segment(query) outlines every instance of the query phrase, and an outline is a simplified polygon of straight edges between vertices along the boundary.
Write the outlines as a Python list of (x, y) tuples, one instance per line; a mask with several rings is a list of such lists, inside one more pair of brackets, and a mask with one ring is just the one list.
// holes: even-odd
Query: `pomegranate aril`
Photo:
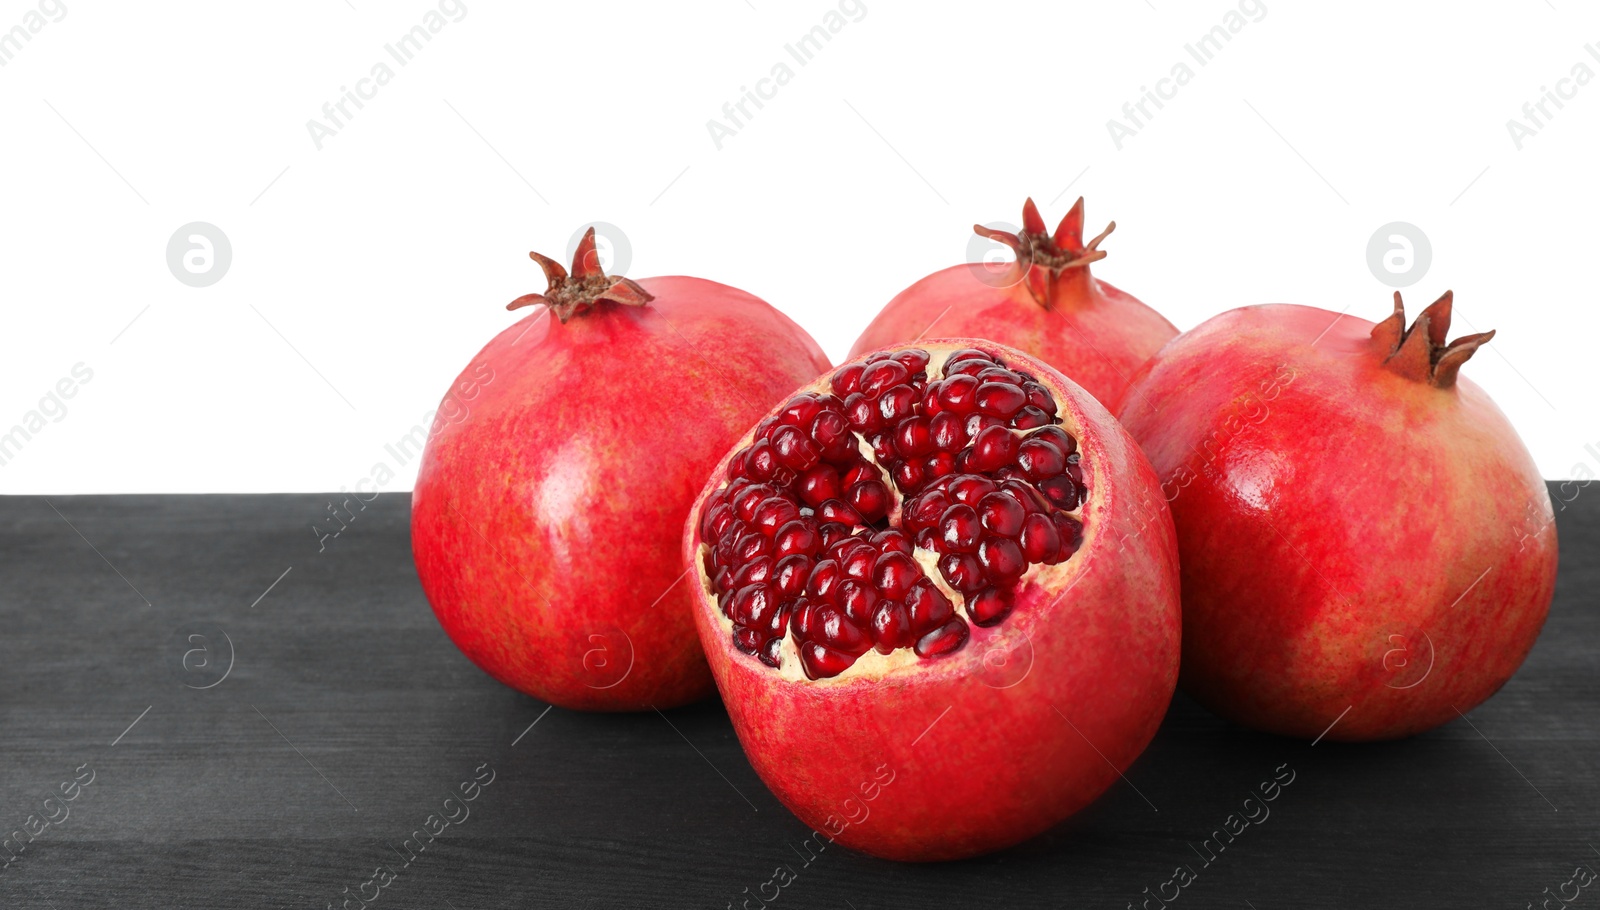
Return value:
[(940, 656), (951, 653), (959, 649), (967, 640), (969, 633), (966, 623), (957, 617), (935, 630), (924, 634), (915, 644), (915, 653), (920, 657), (926, 658)]
[(989, 587), (982, 590), (967, 601), (966, 606), (967, 612), (973, 623), (983, 627), (995, 625), (1005, 618), (1011, 611), (1014, 605), (1014, 593), (1008, 588)]
[(869, 435), (867, 440), (873, 451), (874, 456), (881, 462), (888, 463), (894, 462), (897, 455), (893, 440), (893, 435), (889, 430)]
[(764, 635), (761, 630), (747, 627), (735, 627), (734, 640), (737, 647), (742, 651), (749, 654), (757, 654), (764, 643)]
[(814, 604), (829, 604), (836, 603), (838, 595), (838, 585), (843, 579), (842, 572), (837, 562), (830, 560), (822, 560), (815, 564), (808, 580), (805, 593), (808, 599)]
[(738, 539), (734, 546), (733, 558), (728, 561), (731, 566), (734, 562), (742, 563), (752, 560), (759, 556), (772, 555), (772, 540), (759, 533), (749, 533)]
[(850, 425), (842, 408), (838, 410), (827, 410), (820, 412), (810, 425), (810, 437), (821, 447), (826, 449), (848, 439), (850, 434)]
[(997, 485), (987, 477), (972, 474), (958, 476), (951, 480), (949, 486), (950, 495), (956, 501), (970, 505), (974, 505), (984, 497), (998, 489)]
[(876, 401), (860, 393), (854, 393), (845, 399), (844, 415), (847, 419), (850, 427), (859, 432), (872, 432), (882, 428), (883, 420)]
[(754, 524), (759, 532), (769, 537), (775, 536), (780, 528), (800, 517), (799, 507), (787, 498), (773, 496), (761, 502), (754, 515)]
[(841, 582), (839, 586), (839, 600), (846, 617), (856, 624), (864, 626), (870, 623), (874, 611), (879, 601), (878, 593), (870, 584), (851, 578)]
[(819, 534), (823, 548), (830, 546), (834, 543), (851, 535), (851, 527), (836, 521), (824, 521), (819, 527)]
[(974, 554), (948, 553), (940, 558), (938, 565), (942, 576), (951, 587), (963, 593), (968, 593), (979, 589), (987, 584), (982, 566)]
[(875, 563), (872, 575), (872, 580), (879, 593), (885, 598), (893, 600), (902, 600), (913, 584), (922, 577), (921, 568), (910, 555), (897, 551), (890, 551), (882, 554)]
[(810, 680), (830, 678), (838, 675), (854, 663), (855, 657), (826, 647), (816, 642), (807, 642), (801, 646), (799, 651), (803, 670)]
[(728, 568), (720, 568), (714, 579), (713, 584), (714, 588), (720, 593), (725, 594), (732, 590), (733, 572)]
[(951, 474), (957, 470), (955, 456), (945, 452), (940, 452), (928, 457), (923, 463), (923, 482), (926, 483)]
[(946, 553), (976, 553), (981, 537), (982, 527), (981, 521), (975, 509), (963, 503), (958, 503), (949, 507), (940, 520), (939, 525), (940, 538), (942, 543), (941, 550)]
[(871, 647), (871, 638), (862, 628), (849, 621), (843, 612), (832, 606), (813, 606), (813, 640), (820, 642), (835, 650), (852, 655), (859, 655)]
[(1022, 387), (1027, 396), (1028, 405), (1038, 408), (1053, 418), (1057, 413), (1057, 406), (1053, 397), (1042, 385), (1030, 379), (1025, 381)]
[(894, 465), (891, 473), (896, 484), (903, 492), (914, 492), (920, 489), (925, 479), (925, 474), (922, 464), (918, 462), (899, 462)]
[(796, 555), (779, 559), (773, 568), (772, 577), (776, 588), (785, 598), (796, 598), (804, 592), (811, 569), (811, 560), (804, 556)]
[(1047, 512), (1051, 511), (1051, 505), (1036, 488), (1020, 479), (1007, 479), (1000, 484), (1000, 489), (1009, 493), (1019, 501), (1028, 513), (1041, 512)]
[(885, 517), (889, 504), (889, 491), (881, 481), (871, 480), (857, 484), (849, 490), (849, 502), (866, 522), (873, 522)]
[(899, 385), (887, 390), (878, 400), (878, 412), (886, 426), (894, 424), (900, 420), (911, 415), (914, 411), (918, 396), (917, 391), (908, 385)]
[(841, 492), (841, 479), (836, 468), (825, 463), (814, 467), (797, 477), (797, 491), (801, 500), (814, 508), (828, 499), (837, 498)]
[(974, 377), (981, 383), (998, 382), (1010, 385), (1019, 386), (1022, 380), (1020, 375), (1002, 366), (996, 365), (991, 365), (977, 373)]
[(913, 627), (919, 631), (927, 631), (945, 623), (954, 613), (953, 605), (943, 592), (938, 589), (931, 580), (923, 579), (914, 584), (908, 592), (904, 600)]
[(1032, 513), (1025, 518), (1018, 542), (1024, 557), (1031, 563), (1040, 563), (1053, 564), (1057, 561), (1061, 548), (1061, 537), (1051, 517), (1044, 513)]
[(1028, 438), (1019, 444), (1016, 462), (1018, 466), (1029, 479), (1037, 481), (1060, 474), (1066, 469), (1065, 455), (1057, 446), (1041, 438)]
[(929, 422), (929, 439), (933, 447), (941, 452), (953, 454), (965, 446), (968, 440), (963, 417), (953, 412), (947, 411), (934, 415)]
[(967, 416), (963, 427), (969, 439), (975, 439), (985, 429), (992, 427), (1006, 427), (1006, 422), (996, 417), (978, 413), (974, 413)]
[(780, 633), (779, 637), (772, 638), (765, 642), (756, 656), (763, 663), (774, 668), (779, 668), (781, 661), (781, 649), (783, 640)]
[(737, 569), (733, 577), (732, 586), (737, 589), (753, 584), (765, 583), (772, 578), (776, 563), (772, 557), (763, 556), (746, 563)]
[(732, 508), (724, 502), (715, 505), (706, 512), (702, 521), (702, 526), (701, 530), (703, 539), (710, 541), (720, 537), (734, 518)]
[(1037, 430), (1029, 435), (1027, 439), (1047, 441), (1054, 445), (1069, 459), (1077, 450), (1076, 440), (1060, 427), (1052, 426)]
[(988, 381), (979, 385), (975, 393), (974, 400), (979, 412), (1004, 419), (1009, 419), (1027, 404), (1026, 394), (1016, 385), (1006, 382)]
[(780, 414), (780, 421), (786, 424), (800, 428), (807, 428), (822, 409), (822, 402), (816, 395), (808, 393), (795, 396)]
[(1015, 541), (1001, 537), (986, 537), (980, 542), (977, 555), (978, 561), (989, 578), (997, 584), (1013, 582), (1020, 578), (1027, 568), (1028, 563), (1024, 558), (1020, 548)]
[(909, 348), (895, 352), (891, 357), (904, 366), (909, 373), (914, 375), (925, 370), (931, 358), (927, 351), (917, 348)]
[(836, 395), (843, 397), (858, 391), (861, 376), (865, 368), (864, 364), (851, 364), (841, 368), (834, 374), (831, 384), (833, 390)]
[(995, 535), (1012, 538), (1021, 532), (1027, 513), (1023, 505), (1007, 492), (996, 492), (983, 497), (976, 509), (984, 529)]
[(911, 541), (903, 531), (891, 528), (876, 532), (869, 539), (870, 544), (883, 552), (899, 552), (908, 556), (912, 556), (914, 549)]
[(946, 370), (952, 364), (959, 362), (971, 360), (982, 361), (982, 368), (994, 364), (994, 357), (981, 349), (965, 348), (957, 351), (949, 355), (946, 360)]
[(842, 558), (840, 562), (842, 569), (847, 576), (854, 579), (865, 581), (870, 581), (873, 569), (880, 554), (879, 551), (870, 546), (863, 545), (858, 548), (851, 550), (848, 555)]
[(827, 500), (816, 509), (816, 516), (827, 522), (835, 522), (852, 526), (858, 526), (865, 523), (860, 513), (850, 505), (839, 500)]
[(805, 520), (794, 520), (781, 527), (774, 539), (775, 553), (780, 558), (798, 554), (808, 556), (813, 555), (819, 550), (821, 543), (819, 535)]
[(964, 375), (947, 377), (939, 385), (939, 401), (945, 410), (957, 415), (971, 414), (977, 407), (975, 398), (979, 383), (975, 377)]
[(848, 469), (842, 479), (843, 486), (848, 489), (867, 480), (880, 480), (882, 476), (877, 467), (866, 461), (857, 459)]
[(1056, 513), (1051, 516), (1060, 536), (1062, 552), (1067, 555), (1071, 555), (1082, 543), (1082, 524), (1069, 516), (1060, 513)]
[(938, 549), (939, 536), (937, 529), (932, 527), (927, 527), (916, 532), (915, 543), (918, 548), (929, 550), (934, 550)]
[(887, 654), (896, 649), (912, 644), (916, 641), (907, 609), (903, 604), (892, 601), (882, 601), (877, 606), (871, 617), (870, 625), (875, 647), (879, 652)]
[(1079, 494), (1077, 486), (1067, 474), (1063, 473), (1054, 477), (1048, 478), (1038, 483), (1039, 489), (1050, 501), (1057, 508), (1070, 511), (1079, 505)]
[(1016, 429), (1025, 430), (1040, 428), (1050, 424), (1051, 418), (1042, 410), (1031, 405), (1021, 409), (1011, 420), (1011, 426)]
[(1016, 457), (1019, 444), (1017, 438), (1009, 429), (998, 426), (990, 426), (980, 431), (975, 437), (969, 463), (970, 469), (981, 472), (990, 472), (1013, 463)]
[(891, 388), (903, 384), (910, 376), (910, 372), (901, 364), (892, 360), (881, 360), (867, 366), (861, 374), (860, 391), (870, 398), (877, 398)]
[(820, 449), (806, 434), (797, 427), (791, 426), (782, 426), (774, 433), (771, 443), (777, 462), (796, 471), (805, 471), (820, 462)]
[(921, 416), (910, 418), (900, 423), (895, 429), (893, 436), (896, 452), (904, 458), (913, 458), (931, 453), (935, 448), (931, 433), (929, 419)]
[(776, 609), (777, 601), (768, 585), (764, 584), (751, 584), (737, 589), (729, 602), (729, 616), (736, 625), (755, 625), (754, 619), (758, 612), (764, 615), (770, 609)]
[(905, 525), (913, 530), (918, 530), (936, 525), (952, 502), (944, 490), (929, 490), (908, 501), (902, 512)]

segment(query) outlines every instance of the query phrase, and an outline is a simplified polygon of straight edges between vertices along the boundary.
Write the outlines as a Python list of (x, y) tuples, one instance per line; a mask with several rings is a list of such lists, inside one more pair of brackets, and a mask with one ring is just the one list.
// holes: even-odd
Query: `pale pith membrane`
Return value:
[(1053, 394), (1033, 377), (973, 348), (955, 351), (938, 363), (920, 348), (876, 354), (838, 369), (831, 377), (832, 394), (804, 392), (758, 426), (753, 442), (730, 459), (724, 485), (708, 498), (700, 515), (702, 568), (739, 649), (775, 669), (795, 655), (808, 679), (838, 677), (870, 651), (932, 659), (960, 650), (970, 636), (969, 622), (986, 628), (1006, 620), (1032, 566), (1066, 562), (1082, 543), (1081, 509), (1086, 493), (1076, 440), (1061, 427)]

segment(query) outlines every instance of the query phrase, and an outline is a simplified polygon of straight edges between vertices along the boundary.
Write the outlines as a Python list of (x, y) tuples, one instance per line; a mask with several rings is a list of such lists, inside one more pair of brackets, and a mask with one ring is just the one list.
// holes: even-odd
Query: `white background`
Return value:
[[(1380, 319), (1391, 295), (1367, 267), (1367, 239), (1389, 221), (1417, 224), (1433, 244), (1430, 271), (1406, 292), (1412, 311), (1453, 287), (1459, 333), (1496, 327), (1501, 333), (1465, 370), (1510, 414), (1548, 478), (1600, 474), (1591, 340), (1600, 335), (1594, 276), (1600, 80), (1586, 86), (1518, 151), (1505, 124), (1581, 61), (1600, 73), (1584, 42), (1600, 43), (1600, 12), (1571, 0), (1476, 3), (1296, 3), (1274, 0), (1203, 68), (1182, 50), (1235, 8), (1222, 0), (963, 5), (871, 1), (803, 68), (782, 49), (824, 19), (830, 3), (727, 0), (695, 4), (495, 4), (474, 0), (402, 69), (382, 50), (436, 7), (420, 1), (121, 4), (66, 0), (66, 14), (38, 32), (0, 71), (4, 201), (0, 211), (0, 430), (12, 425), (80, 361), (94, 372), (67, 409), (0, 470), (0, 492), (309, 491), (354, 486), (424, 414), (479, 347), (515, 318), (503, 303), (544, 285), (526, 250), (561, 254), (575, 229), (592, 220), (620, 225), (633, 245), (632, 277), (687, 273), (746, 288), (793, 316), (838, 360), (881, 303), (926, 272), (962, 261), (973, 221), (1015, 220), (1030, 193), (1052, 223), (1081, 192), (1091, 228), (1118, 221), (1097, 274), (1139, 296), (1184, 329), (1235, 305), (1288, 300)], [(168, 237), (192, 220), (217, 224), (233, 243), (231, 270), (210, 288), (181, 285), (165, 264)], [(1182, 60), (1196, 77), (1118, 151), (1105, 124)], [(382, 59), (395, 77), (318, 151), (305, 125)], [(719, 151), (705, 124), (781, 60), (797, 72)], [(21, 23), (35, 3), (0, 2), (0, 30)], [(415, 464), (401, 466), (388, 490), (409, 489)]]

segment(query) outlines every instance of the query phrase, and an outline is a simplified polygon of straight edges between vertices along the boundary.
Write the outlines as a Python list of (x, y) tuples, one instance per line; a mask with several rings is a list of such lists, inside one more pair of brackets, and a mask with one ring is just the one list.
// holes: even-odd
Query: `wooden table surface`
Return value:
[[(327, 515), (327, 496), (0, 497), (0, 830), (15, 832), (0, 853), (0, 907), (307, 907), (486, 908), (535, 907), (756, 907), (777, 865), (793, 869), (773, 908), (1138, 907), (1186, 864), (1193, 875), (1168, 907), (1536, 907), (1557, 895), (1600, 906), (1600, 869), (1600, 577), (1600, 492), (1579, 496), (1559, 516), (1563, 560), (1555, 603), (1541, 638), (1519, 676), (1466, 719), (1403, 742), (1360, 746), (1292, 741), (1249, 732), (1218, 720), (1179, 694), (1152, 746), (1099, 802), (1046, 835), (995, 856), (935, 866), (894, 865), (831, 847), (806, 864), (797, 849), (810, 832), (771, 797), (745, 760), (720, 703), (621, 717), (556, 710), (489, 680), (452, 647), (428, 609), (410, 560), (407, 493), (382, 494), (321, 551), (310, 525)], [(1280, 764), (1295, 776), (1270, 811), (1208, 863), (1198, 848)], [(439, 832), (420, 852), (404, 844), (433, 815)], [(447, 802), (464, 782), (475, 799)]]

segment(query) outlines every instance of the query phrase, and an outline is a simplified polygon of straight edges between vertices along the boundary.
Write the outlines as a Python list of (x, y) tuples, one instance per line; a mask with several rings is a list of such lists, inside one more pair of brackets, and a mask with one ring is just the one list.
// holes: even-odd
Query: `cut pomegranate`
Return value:
[[(909, 348), (874, 354), (835, 372), (828, 391), (805, 391), (790, 399), (727, 464), (724, 484), (701, 506), (702, 565), (712, 580), (729, 574), (731, 584), (715, 585), (720, 611), (733, 623), (729, 635), (741, 650), (776, 668), (789, 650), (810, 679), (838, 676), (872, 648), (882, 655), (909, 648), (928, 658), (950, 654), (967, 639), (958, 624), (994, 625), (1005, 618), (1030, 565), (1056, 565), (1070, 558), (1081, 542), (1082, 499), (1068, 469), (1080, 464), (1076, 440), (1059, 426), (1055, 397), (1029, 372), (1009, 369), (1003, 359), (976, 348), (954, 351), (937, 367), (926, 349)], [(960, 608), (961, 617), (939, 612), (912, 616), (904, 601), (914, 587), (926, 582)], [(788, 595), (775, 590), (768, 580), (774, 558), (792, 557)], [(1021, 417), (1032, 401), (1048, 425), (1028, 430)], [(824, 525), (836, 521), (846, 525), (823, 547)], [(975, 414), (977, 433), (969, 441), (961, 417)], [(807, 621), (789, 624), (789, 618), (808, 610)], [(943, 420), (937, 445), (932, 423)]]
[[(933, 341), (864, 355), (797, 392), (751, 431), (713, 474), (684, 531), (685, 565), (698, 580), (695, 622), (725, 703), (753, 765), (781, 800), (809, 825), (848, 845), (882, 857), (920, 860), (969, 856), (1020, 841), (1070, 815), (1112, 784), (1154, 734), (1177, 681), (1179, 631), (1176, 542), (1154, 475), (1131, 439), (1090, 394), (1030, 356), (986, 341)], [(839, 827), (839, 814), (884, 763), (896, 771), (893, 786), (877, 790), (870, 817)], [(767, 471), (767, 449), (795, 456)]]

